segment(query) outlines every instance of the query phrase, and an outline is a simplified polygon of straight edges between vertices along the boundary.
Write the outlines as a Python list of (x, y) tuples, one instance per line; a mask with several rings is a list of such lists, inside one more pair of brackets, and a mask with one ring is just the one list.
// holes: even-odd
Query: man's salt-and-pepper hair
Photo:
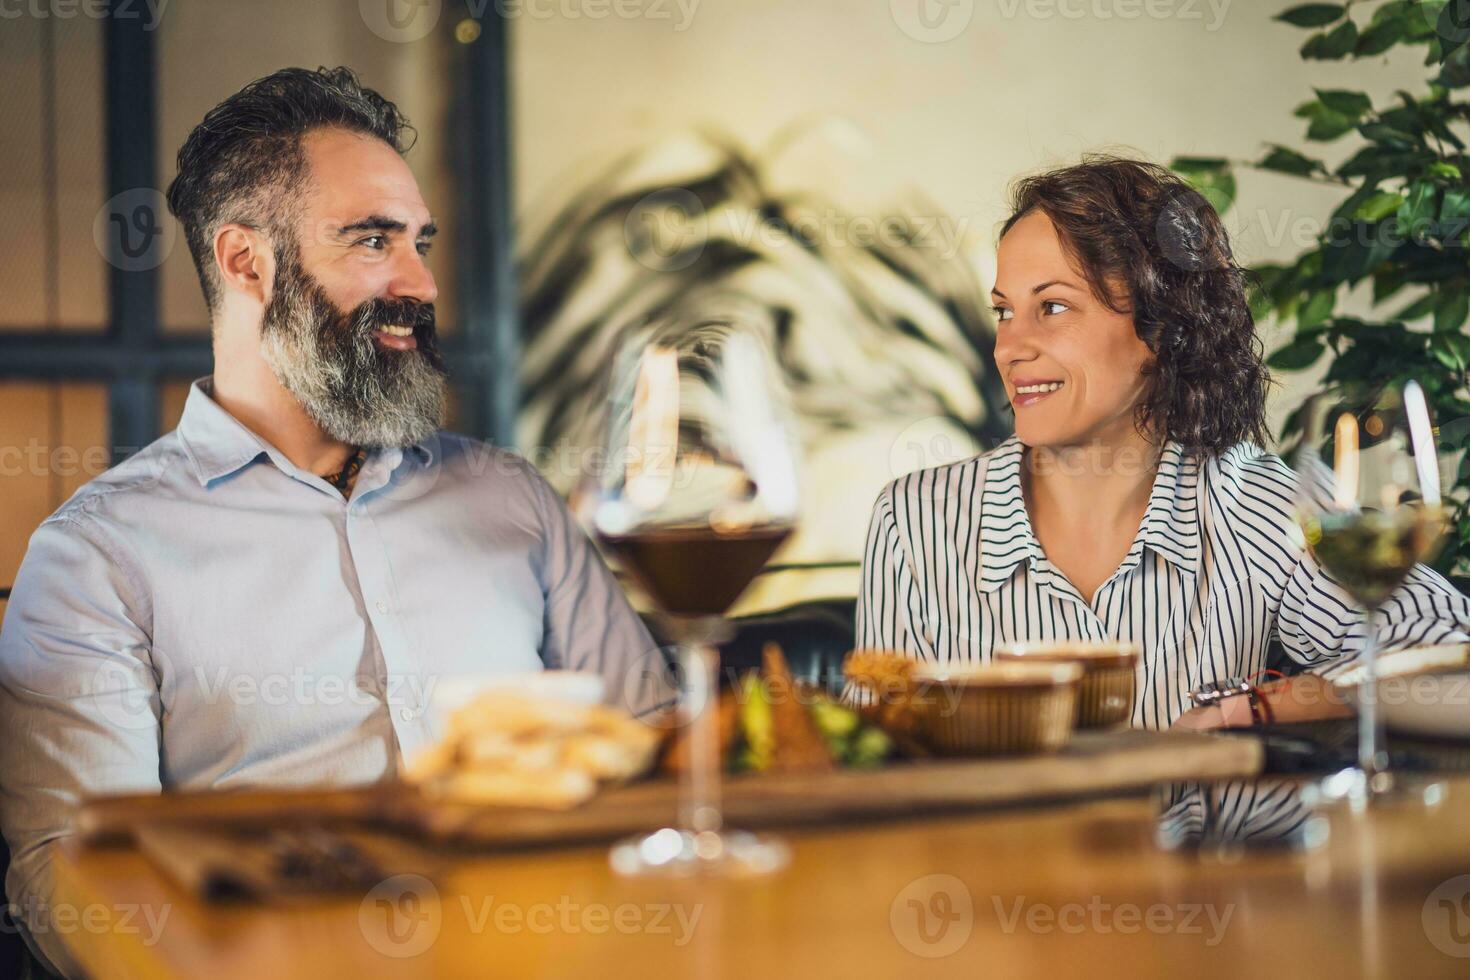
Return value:
[(223, 224), (239, 222), (274, 235), (288, 235), (286, 217), (307, 176), (302, 140), (312, 130), (336, 128), (374, 136), (404, 154), (417, 134), (394, 104), (363, 84), (350, 68), (287, 68), (253, 81), (209, 111), (191, 132), (177, 155), (177, 174), (167, 192), (169, 208), (182, 224), (209, 309), (214, 310), (222, 288), (214, 267), (212, 244), (215, 231)]

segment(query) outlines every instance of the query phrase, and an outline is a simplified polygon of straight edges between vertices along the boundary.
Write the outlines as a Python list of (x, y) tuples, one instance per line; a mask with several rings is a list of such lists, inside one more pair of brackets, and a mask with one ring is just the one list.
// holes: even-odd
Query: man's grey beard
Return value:
[[(300, 265), (295, 254), (284, 254), (281, 259), (261, 329), (261, 354), (280, 384), (298, 400), (315, 423), (330, 437), (351, 445), (376, 448), (405, 447), (424, 440), (443, 425), (447, 402), (446, 373), (435, 344), (432, 305), (371, 301), (346, 314), (338, 310), (321, 287)], [(388, 324), (416, 325), (417, 350), (409, 351), (380, 350), (371, 337), (373, 330)]]

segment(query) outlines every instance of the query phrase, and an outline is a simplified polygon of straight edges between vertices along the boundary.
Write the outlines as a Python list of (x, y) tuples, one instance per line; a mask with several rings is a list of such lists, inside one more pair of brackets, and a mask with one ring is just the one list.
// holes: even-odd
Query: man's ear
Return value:
[(231, 223), (220, 226), (214, 237), (214, 259), (226, 292), (233, 291), (245, 294), (263, 306), (269, 302), (271, 285), (274, 280), (274, 253), (266, 236), (256, 229), (240, 223)]

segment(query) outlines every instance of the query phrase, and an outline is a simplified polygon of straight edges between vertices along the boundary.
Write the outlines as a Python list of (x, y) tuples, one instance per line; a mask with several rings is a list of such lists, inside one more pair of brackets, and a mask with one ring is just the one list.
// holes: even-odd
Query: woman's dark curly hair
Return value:
[(1093, 294), (1113, 312), (1132, 314), (1136, 332), (1155, 357), (1145, 372), (1152, 380), (1135, 416), (1140, 431), (1180, 442), (1189, 451), (1213, 456), (1244, 440), (1266, 446), (1265, 401), (1269, 380), (1246, 297), (1246, 274), (1236, 263), (1222, 221), (1211, 204), (1176, 174), (1151, 163), (1108, 155), (1090, 155), (1077, 165), (1021, 179), (1012, 190), (1012, 213), (1002, 228), (1001, 237), (1020, 219), (1037, 210), (1049, 216), (1070, 258), (1080, 267)]

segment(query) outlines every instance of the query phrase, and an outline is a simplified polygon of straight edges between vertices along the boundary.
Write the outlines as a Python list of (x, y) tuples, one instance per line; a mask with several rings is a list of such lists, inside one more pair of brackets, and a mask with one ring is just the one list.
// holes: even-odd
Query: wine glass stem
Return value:
[(1365, 638), (1359, 660), (1365, 672), (1365, 678), (1360, 689), (1362, 696), (1359, 711), (1359, 765), (1371, 787), (1374, 777), (1389, 768), (1381, 717), (1378, 704), (1377, 645), (1374, 627), (1375, 607), (1367, 607), (1364, 614)]
[(686, 687), (684, 703), (690, 706), (690, 715), (685, 719), (689, 727), (690, 760), (681, 783), (680, 804), (680, 822), (682, 829), (695, 833), (718, 832), (722, 825), (720, 793), (721, 779), (719, 727), (718, 652), (712, 646), (696, 643), (680, 644), (679, 653), (684, 662), (682, 673)]

